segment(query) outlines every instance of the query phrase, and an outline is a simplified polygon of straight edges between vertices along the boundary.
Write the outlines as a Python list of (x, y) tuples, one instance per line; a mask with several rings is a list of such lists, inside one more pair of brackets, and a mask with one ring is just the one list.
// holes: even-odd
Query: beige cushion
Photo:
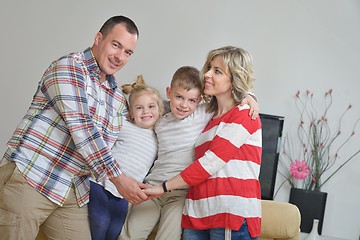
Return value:
[[(300, 224), (301, 218), (300, 213), (298, 209), (295, 205), (285, 202), (274, 201), (266, 200), (262, 200), (262, 223), (261, 234), (259, 238), (261, 240), (298, 240), (300, 236)], [(42, 232), (40, 231), (39, 235), (36, 240), (45, 240), (46, 238)], [(153, 232), (149, 237), (148, 240), (153, 240), (156, 235), (156, 227)]]
[[(268, 200), (262, 200), (262, 223), (261, 234), (259, 238), (261, 240), (298, 240), (300, 236), (300, 219), (301, 221), (300, 213), (298, 209), (295, 205), (285, 202), (274, 201)], [(147, 240), (153, 240), (155, 239), (157, 227), (156, 226), (154, 230)]]
[(262, 225), (260, 239), (299, 239), (300, 229), (300, 224), (301, 218), (299, 210), (295, 205), (285, 202), (274, 201), (266, 200), (262, 200)]

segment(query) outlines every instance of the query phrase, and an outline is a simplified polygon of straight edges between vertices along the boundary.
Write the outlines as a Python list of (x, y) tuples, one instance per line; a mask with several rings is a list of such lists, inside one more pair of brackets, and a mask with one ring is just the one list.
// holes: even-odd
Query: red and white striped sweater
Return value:
[(236, 106), (221, 117), (210, 120), (196, 142), (195, 155), (195, 162), (189, 166), (180, 173), (182, 178), (187, 182), (190, 187), (186, 201), (182, 219), (182, 227), (200, 230), (214, 228), (226, 228), (234, 230), (239, 230), (245, 217), (251, 237), (255, 237), (260, 235), (261, 222), (261, 193), (259, 179), (258, 180), (260, 170), (262, 147), (261, 123), (259, 118), (253, 121), (249, 115), (249, 105), (243, 106)]

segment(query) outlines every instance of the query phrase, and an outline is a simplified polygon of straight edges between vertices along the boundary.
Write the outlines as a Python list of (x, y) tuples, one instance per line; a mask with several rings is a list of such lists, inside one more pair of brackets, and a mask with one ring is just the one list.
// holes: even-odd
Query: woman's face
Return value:
[(230, 72), (225, 67), (222, 60), (221, 56), (215, 56), (210, 63), (208, 70), (205, 74), (204, 77), (204, 93), (207, 95), (214, 96), (218, 98), (221, 97), (232, 97), (231, 93), (232, 89), (232, 80)]

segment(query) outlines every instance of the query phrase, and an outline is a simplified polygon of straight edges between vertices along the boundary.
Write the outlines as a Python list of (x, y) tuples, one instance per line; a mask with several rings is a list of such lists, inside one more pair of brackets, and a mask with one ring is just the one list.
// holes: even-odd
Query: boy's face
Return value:
[(187, 117), (193, 113), (201, 100), (201, 97), (200, 90), (196, 88), (190, 89), (192, 90), (187, 90), (181, 87), (176, 87), (170, 88), (169, 86), (166, 90), (167, 96), (170, 101), (170, 108), (172, 113), (176, 119), (183, 119)]

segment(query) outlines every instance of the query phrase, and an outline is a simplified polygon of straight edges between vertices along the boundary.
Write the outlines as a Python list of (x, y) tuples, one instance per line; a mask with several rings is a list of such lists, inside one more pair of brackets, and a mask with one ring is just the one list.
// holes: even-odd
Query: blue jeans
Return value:
[(117, 240), (118, 236), (119, 236), (127, 214), (128, 208), (128, 202), (124, 199), (113, 196), (111, 193), (104, 189), (104, 187), (100, 185), (90, 181), (90, 199), (88, 205), (88, 209), (90, 221), (90, 227), (92, 240)]
[[(183, 240), (224, 240), (225, 238), (225, 229), (223, 228), (214, 228), (212, 229), (203, 230), (185, 229), (183, 231)], [(238, 231), (231, 230), (231, 240), (255, 240), (259, 239), (257, 237), (253, 238), (250, 236), (247, 225), (246, 221), (245, 219), (242, 225)]]

